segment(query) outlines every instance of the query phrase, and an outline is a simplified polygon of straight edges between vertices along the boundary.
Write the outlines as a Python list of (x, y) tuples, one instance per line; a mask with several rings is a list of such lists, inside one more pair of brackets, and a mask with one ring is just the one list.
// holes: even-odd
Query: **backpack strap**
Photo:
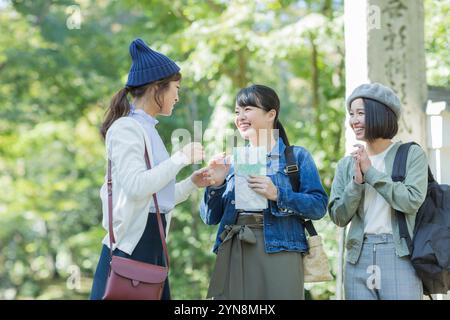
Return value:
[(294, 192), (299, 192), (300, 186), (300, 182), (298, 176), (299, 169), (293, 150), (293, 146), (287, 146), (285, 150), (286, 166), (284, 170), (284, 171), (289, 177), (292, 188)]
[[(409, 150), (412, 145), (419, 145), (414, 142), (410, 142), (401, 145), (398, 149), (394, 161), (393, 168), (391, 177), (394, 182), (404, 182), (406, 175), (406, 167), (408, 154)], [(405, 214), (397, 210), (395, 210), (399, 226), (400, 238), (404, 238), (407, 244), (410, 254), (412, 253), (412, 242), (411, 237), (408, 231)], [(431, 172), (428, 167), (429, 173), (429, 178)]]
[[(285, 150), (286, 164), (284, 171), (289, 177), (292, 188), (294, 192), (299, 192), (300, 188), (299, 173), (299, 169), (293, 150), (294, 146), (287, 146)], [(310, 236), (316, 236), (317, 232), (311, 220), (306, 220), (300, 217), (300, 221), (304, 226)]]

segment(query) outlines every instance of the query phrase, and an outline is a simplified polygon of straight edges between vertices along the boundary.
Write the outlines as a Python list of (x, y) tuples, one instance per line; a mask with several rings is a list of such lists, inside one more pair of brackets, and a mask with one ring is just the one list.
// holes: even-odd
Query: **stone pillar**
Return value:
[[(422, 0), (345, 0), (345, 23), (347, 95), (357, 86), (364, 82), (379, 82), (394, 89), (402, 102), (403, 114), (400, 120), (399, 133), (396, 140), (409, 141), (413, 140), (421, 144), (426, 150), (426, 120), (425, 109), (427, 98), (427, 90), (424, 43), (424, 9)], [(354, 141), (353, 133), (347, 130), (348, 146), (350, 148)]]

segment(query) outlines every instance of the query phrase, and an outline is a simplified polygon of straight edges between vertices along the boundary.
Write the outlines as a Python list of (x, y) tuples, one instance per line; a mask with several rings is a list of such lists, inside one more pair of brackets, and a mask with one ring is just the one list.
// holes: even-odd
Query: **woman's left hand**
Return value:
[(193, 172), (190, 177), (192, 181), (198, 188), (207, 187), (214, 184), (215, 182), (212, 177), (210, 171), (208, 167), (207, 167), (199, 169)]
[(367, 152), (364, 146), (360, 144), (353, 145), (359, 149), (356, 151), (355, 152), (356, 155), (359, 160), (360, 167), (363, 174), (365, 174), (369, 169), (372, 165), (371, 160), (370, 160)]
[(247, 180), (248, 181), (248, 185), (251, 189), (257, 193), (262, 195), (268, 199), (274, 201), (278, 200), (277, 199), (278, 193), (277, 188), (269, 177), (265, 176), (253, 176), (251, 174)]

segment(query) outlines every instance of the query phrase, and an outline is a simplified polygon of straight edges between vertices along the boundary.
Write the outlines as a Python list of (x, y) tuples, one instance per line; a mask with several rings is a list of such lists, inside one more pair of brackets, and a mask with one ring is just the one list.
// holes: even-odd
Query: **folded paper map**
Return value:
[(250, 146), (246, 147), (239, 147), (233, 148), (233, 159), (235, 174), (235, 208), (238, 209), (253, 211), (266, 209), (268, 206), (267, 198), (253, 191), (248, 185), (247, 179), (249, 175), (258, 176), (266, 176), (267, 170), (266, 163), (267, 149), (264, 147), (253, 147)]

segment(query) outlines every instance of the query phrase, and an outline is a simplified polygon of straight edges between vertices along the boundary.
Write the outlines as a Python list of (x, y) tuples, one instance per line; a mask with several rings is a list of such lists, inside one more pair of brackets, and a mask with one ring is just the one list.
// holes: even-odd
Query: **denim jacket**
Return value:
[[(302, 147), (294, 147), (294, 154), (299, 168), (300, 188), (299, 192), (293, 192), (289, 177), (284, 171), (286, 164), (284, 152), (286, 147), (283, 140), (279, 138), (271, 153), (267, 154), (267, 174), (278, 189), (278, 197), (276, 201), (268, 200), (268, 208), (264, 210), (264, 240), (266, 253), (273, 253), (283, 251), (293, 251), (304, 252), (309, 251), (303, 224), (299, 218), (317, 220), (323, 217), (326, 212), (328, 197), (322, 186), (318, 172), (313, 159), (307, 150)], [(216, 254), (221, 242), (220, 236), (226, 226), (235, 224), (238, 215), (235, 206), (234, 170), (232, 166), (224, 184), (219, 187), (207, 187), (200, 205), (200, 214), (203, 221), (209, 225), (215, 225), (220, 223), (213, 250)]]

